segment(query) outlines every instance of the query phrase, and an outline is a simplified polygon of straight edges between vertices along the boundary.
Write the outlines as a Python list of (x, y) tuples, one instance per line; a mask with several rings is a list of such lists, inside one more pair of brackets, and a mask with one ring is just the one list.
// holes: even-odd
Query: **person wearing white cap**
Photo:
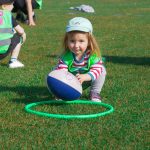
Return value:
[(61, 56), (57, 65), (54, 69), (63, 69), (72, 73), (75, 75), (82, 85), (84, 89), (90, 86), (91, 87), (90, 92), (90, 100), (92, 101), (101, 102), (101, 100), (100, 93), (104, 83), (106, 74), (106, 70), (103, 64), (101, 55), (99, 47), (93, 34), (93, 28), (91, 23), (88, 19), (81, 17), (76, 17), (68, 21), (66, 28), (66, 32), (64, 37), (63, 46), (64, 50), (62, 56)]

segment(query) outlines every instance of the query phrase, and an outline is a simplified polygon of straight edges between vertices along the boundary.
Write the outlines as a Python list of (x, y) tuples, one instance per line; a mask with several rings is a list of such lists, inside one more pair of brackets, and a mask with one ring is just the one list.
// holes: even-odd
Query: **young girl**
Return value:
[(0, 0), (0, 60), (4, 58), (11, 53), (11, 58), (9, 64), (9, 68), (13, 68), (24, 67), (24, 66), (21, 62), (17, 60), (21, 47), (21, 45), (25, 42), (26, 38), (26, 35), (23, 28), (16, 22), (11, 13), (11, 11), (13, 8), (13, 4), (14, 0)]
[(100, 93), (103, 86), (105, 80), (106, 72), (105, 68), (103, 64), (98, 45), (92, 33), (93, 29), (91, 22), (88, 19), (80, 17), (76, 17), (72, 19), (71, 19), (68, 24), (66, 28), (66, 33), (64, 39), (63, 48), (64, 46), (64, 51), (60, 59), (59, 60), (58, 64), (55, 69), (63, 69), (72, 73), (76, 76), (84, 88), (86, 87), (84, 86), (91, 86), (90, 93), (90, 100), (92, 101), (101, 102), (101, 100)]

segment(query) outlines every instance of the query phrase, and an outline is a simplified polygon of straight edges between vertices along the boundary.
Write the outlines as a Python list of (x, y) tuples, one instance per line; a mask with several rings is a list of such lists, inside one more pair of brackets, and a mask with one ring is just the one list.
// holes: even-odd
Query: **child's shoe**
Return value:
[(101, 102), (101, 96), (100, 98), (99, 93), (91, 92), (90, 95), (90, 100), (94, 102)]
[(23, 65), (20, 61), (16, 60), (17, 61), (10, 61), (9, 64), (9, 68), (19, 68), (24, 67), (24, 63)]

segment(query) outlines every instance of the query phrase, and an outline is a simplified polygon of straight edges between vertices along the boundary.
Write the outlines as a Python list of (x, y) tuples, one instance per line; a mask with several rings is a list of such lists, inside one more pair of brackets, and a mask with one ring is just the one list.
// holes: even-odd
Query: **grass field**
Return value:
[[(53, 149), (60, 150), (102, 150), (146, 150), (150, 149), (150, 139), (148, 134), (150, 121), (148, 109), (149, 105), (148, 101), (150, 98), (149, 94), (150, 88), (149, 80), (150, 70), (150, 0), (83, 0), (82, 2), (79, 0), (44, 0), (42, 11), (37, 10), (37, 27), (30, 27), (22, 24), (27, 34), (27, 40), (22, 49), (20, 55), (20, 60), (25, 64), (25, 68), (21, 69), (10, 69), (7, 67), (8, 57), (1, 62), (0, 69), (0, 150), (31, 150), (49, 150)], [(106, 81), (101, 94), (103, 98), (103, 102), (110, 104), (114, 107), (115, 112), (107, 116), (93, 119), (77, 120), (66, 120), (46, 118), (30, 114), (24, 111), (25, 105), (32, 102), (43, 101), (53, 99), (52, 95), (48, 92), (45, 81), (45, 77), (56, 63), (61, 50), (61, 43), (65, 29), (66, 24), (70, 18), (76, 17), (75, 16), (87, 17), (93, 23), (94, 33), (100, 45), (103, 55), (106, 59), (107, 76)], [(37, 108), (42, 111), (58, 113), (80, 114), (87, 113), (95, 113), (101, 110), (99, 107), (79, 105), (56, 106), (44, 105)], [(69, 7), (82, 5), (80, 4), (89, 4), (94, 8), (96, 13), (92, 14), (69, 10)], [(88, 99), (88, 90), (83, 93), (81, 99)]]

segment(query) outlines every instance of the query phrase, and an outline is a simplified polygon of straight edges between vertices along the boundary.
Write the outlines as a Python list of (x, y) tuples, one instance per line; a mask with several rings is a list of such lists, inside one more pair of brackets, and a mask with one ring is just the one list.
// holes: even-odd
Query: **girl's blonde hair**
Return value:
[(72, 31), (70, 32), (66, 32), (64, 36), (63, 43), (63, 53), (64, 53), (69, 50), (68, 45), (68, 37), (70, 34), (79, 33), (77, 32), (87, 34), (88, 38), (88, 42), (89, 44), (87, 48), (88, 49), (91, 51), (91, 54), (95, 54), (99, 57), (101, 58), (101, 56), (100, 49), (96, 40), (94, 36), (93, 34), (92, 36), (92, 34), (88, 32), (76, 31)]

